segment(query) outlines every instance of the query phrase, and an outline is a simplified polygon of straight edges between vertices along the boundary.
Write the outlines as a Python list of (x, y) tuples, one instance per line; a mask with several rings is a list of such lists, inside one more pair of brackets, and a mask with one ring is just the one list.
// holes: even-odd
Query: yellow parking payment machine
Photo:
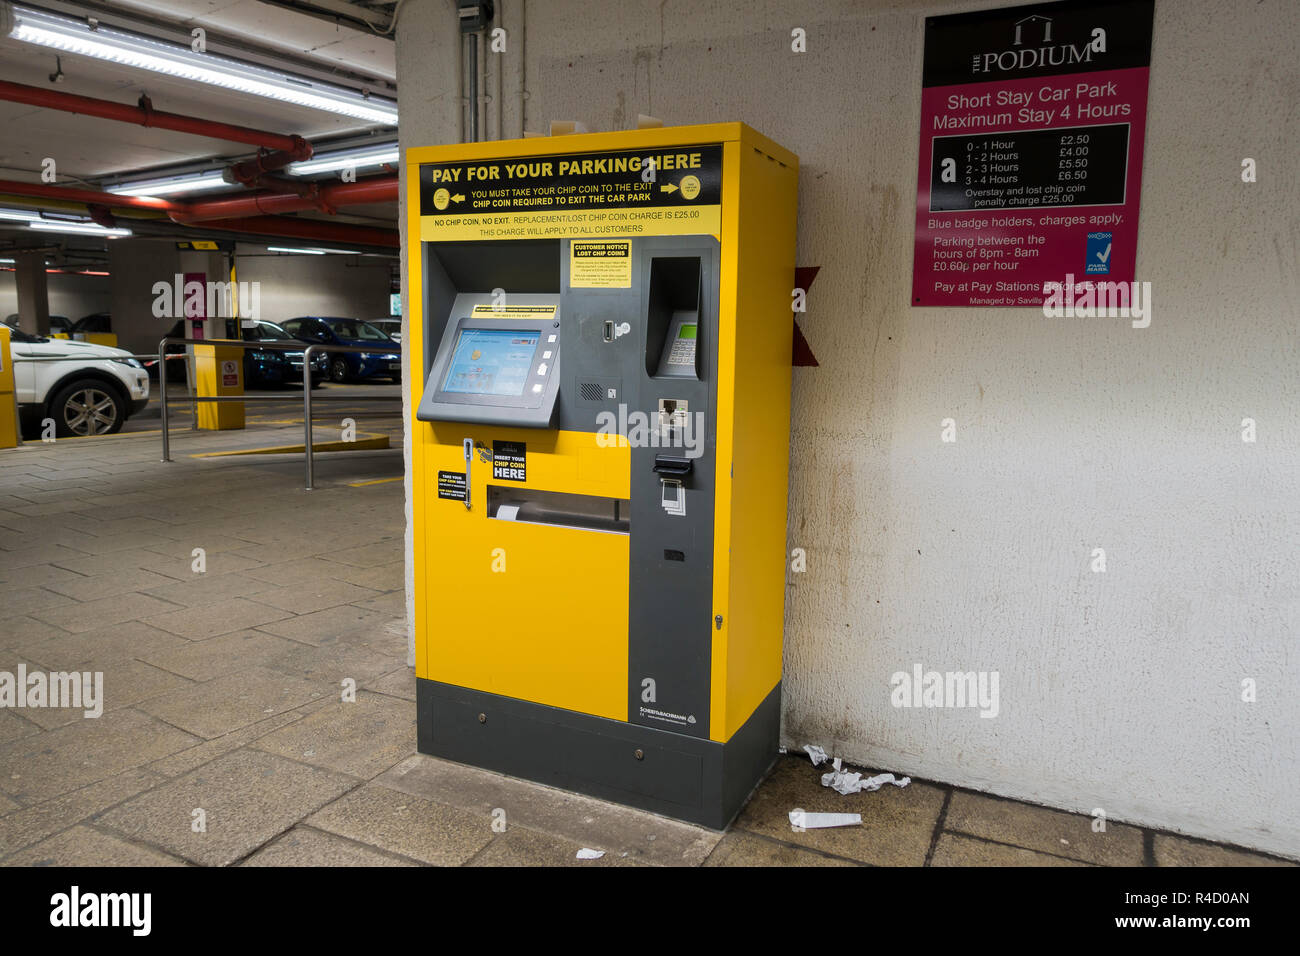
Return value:
[(406, 154), (412, 422), (418, 744), (421, 751), (720, 828), (734, 816), (776, 757), (780, 714), (797, 172), (797, 157), (741, 123), (416, 148)]

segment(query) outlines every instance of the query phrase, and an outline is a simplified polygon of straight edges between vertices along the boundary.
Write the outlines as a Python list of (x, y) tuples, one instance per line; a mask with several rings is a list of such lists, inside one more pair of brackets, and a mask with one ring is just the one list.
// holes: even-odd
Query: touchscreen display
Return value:
[(533, 356), (541, 334), (534, 331), (468, 328), (461, 331), (455, 346), (442, 387), (443, 392), (511, 397), (522, 397), (528, 379)]

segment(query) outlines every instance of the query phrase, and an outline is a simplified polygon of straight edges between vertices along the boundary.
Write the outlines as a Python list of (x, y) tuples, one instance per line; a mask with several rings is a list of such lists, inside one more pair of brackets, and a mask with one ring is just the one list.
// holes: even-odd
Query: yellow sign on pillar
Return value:
[[(222, 346), (219, 340), (214, 340), (213, 344), (195, 345), (196, 391), (197, 397), (242, 397), (244, 393), (242, 365), (242, 349), (234, 346)], [(243, 402), (200, 402), (198, 408), (198, 425), (199, 429), (216, 430), (241, 429), (245, 427), (245, 406)]]
[(18, 438), (17, 409), (15, 395), (15, 379), (10, 348), (10, 329), (0, 325), (0, 448), (11, 448), (17, 446)]

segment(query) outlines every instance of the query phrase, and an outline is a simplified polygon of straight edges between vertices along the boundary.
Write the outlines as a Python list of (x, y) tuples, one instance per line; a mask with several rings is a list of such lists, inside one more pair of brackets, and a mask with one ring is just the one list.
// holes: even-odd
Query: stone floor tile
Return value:
[(253, 747), (310, 764), (344, 772), (365, 779), (374, 778), (416, 751), (415, 716), (408, 702), (361, 692), (353, 704), (337, 700), (304, 718), (258, 739)]
[(299, 826), (286, 833), (242, 862), (241, 866), (321, 867), (388, 866), (406, 867), (420, 865), (413, 861), (393, 855), (339, 836), (309, 827)]
[(332, 688), (264, 668), (254, 666), (205, 681), (141, 703), (139, 709), (201, 738), (212, 739), (257, 722), (265, 717), (289, 711), (334, 692)]
[[(98, 825), (134, 840), (146, 842), (184, 859), (204, 865), (227, 865), (242, 859), (315, 810), (356, 786), (355, 779), (252, 750), (237, 750), (129, 800), (101, 816)], [(195, 809), (204, 811), (205, 832), (194, 832)]]
[(371, 783), (330, 804), (307, 819), (308, 825), (419, 861), (436, 865), (459, 865), (465, 863), (492, 840), (491, 817), (486, 814), (477, 814)]
[(1117, 866), (1142, 866), (1145, 860), (1143, 834), (1138, 828), (1107, 821), (1104, 832), (1094, 832), (1092, 817), (974, 793), (954, 791), (944, 825), (946, 831), (974, 836), (1100, 865)]

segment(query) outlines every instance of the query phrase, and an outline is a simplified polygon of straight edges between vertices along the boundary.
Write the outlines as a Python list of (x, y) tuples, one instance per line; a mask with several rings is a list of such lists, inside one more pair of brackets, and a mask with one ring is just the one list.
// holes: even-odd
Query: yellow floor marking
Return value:
[[(390, 436), (371, 433), (362, 433), (365, 437), (358, 436), (354, 441), (347, 442), (341, 441), (313, 442), (313, 452), (347, 451), (385, 449), (390, 448)], [(262, 454), (289, 454), (304, 453), (305, 444), (297, 444), (247, 449), (239, 449), (201, 453), (192, 453), (190, 457), (199, 458)]]

